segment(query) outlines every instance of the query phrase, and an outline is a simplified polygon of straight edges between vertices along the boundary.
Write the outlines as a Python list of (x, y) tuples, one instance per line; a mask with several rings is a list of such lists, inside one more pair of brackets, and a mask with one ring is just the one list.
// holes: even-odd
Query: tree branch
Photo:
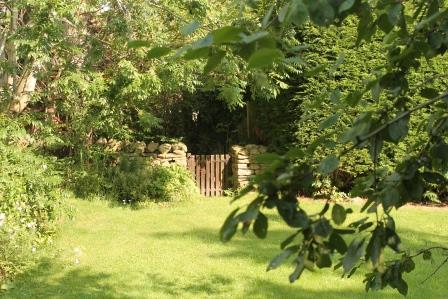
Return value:
[(429, 106), (435, 103), (448, 96), (448, 92), (440, 95), (432, 99), (413, 108), (402, 113), (393, 119), (387, 122), (378, 128), (368, 134), (364, 136), (359, 137), (357, 141), (354, 145), (347, 149), (342, 152), (339, 157), (343, 156), (356, 148), (363, 143), (381, 132), (387, 128), (391, 125), (408, 116), (414, 112)]

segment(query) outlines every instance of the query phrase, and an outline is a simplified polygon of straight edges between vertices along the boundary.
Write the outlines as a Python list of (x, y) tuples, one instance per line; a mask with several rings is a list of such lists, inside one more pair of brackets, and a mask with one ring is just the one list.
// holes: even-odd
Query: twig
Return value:
[(425, 283), (427, 281), (437, 273), (448, 261), (448, 257), (431, 273), (431, 274), (421, 282), (421, 284)]
[(413, 258), (418, 256), (426, 252), (437, 249), (441, 250), (448, 251), (448, 247), (438, 246), (432, 246), (434, 247), (430, 247), (425, 249), (420, 250), (420, 251), (413, 255), (409, 256), (409, 258)]
[(383, 125), (378, 128), (365, 136), (359, 137), (358, 137), (357, 141), (354, 145), (340, 153), (339, 157), (343, 156), (356, 148), (363, 143), (384, 130), (390, 126), (391, 125), (408, 116), (414, 112), (421, 109), (431, 105), (446, 97), (448, 97), (448, 92), (443, 94), (442, 94), (432, 99), (413, 108), (402, 113), (398, 116), (391, 120), (387, 122)]

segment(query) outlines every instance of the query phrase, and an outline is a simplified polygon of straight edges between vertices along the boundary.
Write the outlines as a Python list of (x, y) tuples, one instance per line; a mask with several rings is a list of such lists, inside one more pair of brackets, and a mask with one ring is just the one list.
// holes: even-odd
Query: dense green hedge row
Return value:
[[(290, 87), (280, 94), (279, 98), (268, 103), (257, 104), (258, 126), (264, 133), (273, 149), (281, 151), (286, 147), (293, 145), (302, 148), (312, 145), (324, 130), (326, 141), (325, 148), (319, 147), (315, 148), (316, 157), (323, 157), (336, 150), (334, 141), (341, 137), (339, 133), (352, 124), (357, 115), (380, 107), (399, 110), (398, 104), (408, 108), (425, 100), (420, 94), (421, 90), (417, 86), (435, 73), (442, 73), (448, 69), (448, 59), (439, 58), (430, 64), (421, 60), (422, 70), (418, 72), (409, 71), (408, 80), (414, 96), (401, 99), (402, 103), (395, 103), (381, 95), (376, 94), (375, 87), (372, 88), (371, 97), (362, 99), (364, 108), (354, 108), (348, 113), (342, 110), (340, 103), (345, 95), (360, 88), (364, 81), (375, 78), (382, 71), (379, 67), (387, 54), (382, 37), (376, 36), (374, 41), (367, 46), (355, 47), (357, 31), (354, 20), (346, 20), (347, 26), (321, 29), (308, 24), (302, 31), (298, 32), (296, 38), (309, 46), (304, 55), (308, 65), (303, 67), (303, 72), (292, 76), (288, 83)], [(334, 174), (333, 185), (344, 191), (348, 190), (355, 178), (371, 170), (373, 166), (368, 149), (343, 157), (339, 171)], [(419, 146), (425, 136), (418, 135), (416, 129), (430, 114), (430, 110), (422, 110), (411, 119), (409, 135), (401, 144), (385, 147), (379, 161), (381, 165), (387, 167), (407, 154), (411, 148)], [(442, 77), (431, 82), (428, 87), (447, 88), (448, 80)], [(313, 72), (313, 67), (317, 65), (329, 65), (329, 71)], [(328, 118), (339, 111), (342, 116), (337, 119)], [(446, 190), (436, 189), (440, 196), (446, 196)], [(331, 128), (321, 129), (328, 123), (332, 123)]]

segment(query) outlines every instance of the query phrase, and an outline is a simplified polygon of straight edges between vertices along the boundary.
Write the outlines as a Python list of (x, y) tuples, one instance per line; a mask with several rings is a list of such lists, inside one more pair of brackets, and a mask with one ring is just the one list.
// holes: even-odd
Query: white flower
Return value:
[(2, 227), (6, 221), (6, 215), (4, 213), (0, 213), (0, 227)]
[(35, 253), (36, 251), (36, 247), (33, 246), (32, 249), (32, 253)]
[(27, 228), (32, 229), (34, 229), (36, 227), (36, 223), (32, 222), (31, 222), (27, 224)]

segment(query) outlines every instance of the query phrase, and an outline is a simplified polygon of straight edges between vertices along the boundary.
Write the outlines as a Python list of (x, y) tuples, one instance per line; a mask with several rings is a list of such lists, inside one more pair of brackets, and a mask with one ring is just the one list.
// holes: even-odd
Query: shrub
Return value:
[(114, 194), (118, 200), (127, 203), (139, 203), (147, 201), (158, 202), (163, 202), (180, 201), (194, 196), (197, 192), (196, 186), (188, 170), (181, 166), (177, 165), (165, 166), (151, 165), (142, 158), (123, 158), (119, 165), (111, 170), (110, 177), (111, 194)]
[(14, 219), (9, 220), (5, 219), (3, 223), (0, 223), (0, 286), (2, 286), (4, 282), (11, 279), (25, 268), (29, 264), (32, 259), (33, 245), (33, 234), (28, 231), (17, 223)]
[[(61, 177), (55, 169), (54, 161), (40, 156), (28, 148), (21, 148), (14, 143), (15, 137), (10, 128), (2, 128), (0, 135), (0, 163), (1, 167), (0, 180), (0, 283), (11, 279), (25, 267), (31, 260), (31, 250), (44, 244), (50, 239), (55, 230), (55, 221), (61, 214), (61, 202), (62, 193), (60, 189)], [(2, 138), (6, 136), (8, 140)]]

